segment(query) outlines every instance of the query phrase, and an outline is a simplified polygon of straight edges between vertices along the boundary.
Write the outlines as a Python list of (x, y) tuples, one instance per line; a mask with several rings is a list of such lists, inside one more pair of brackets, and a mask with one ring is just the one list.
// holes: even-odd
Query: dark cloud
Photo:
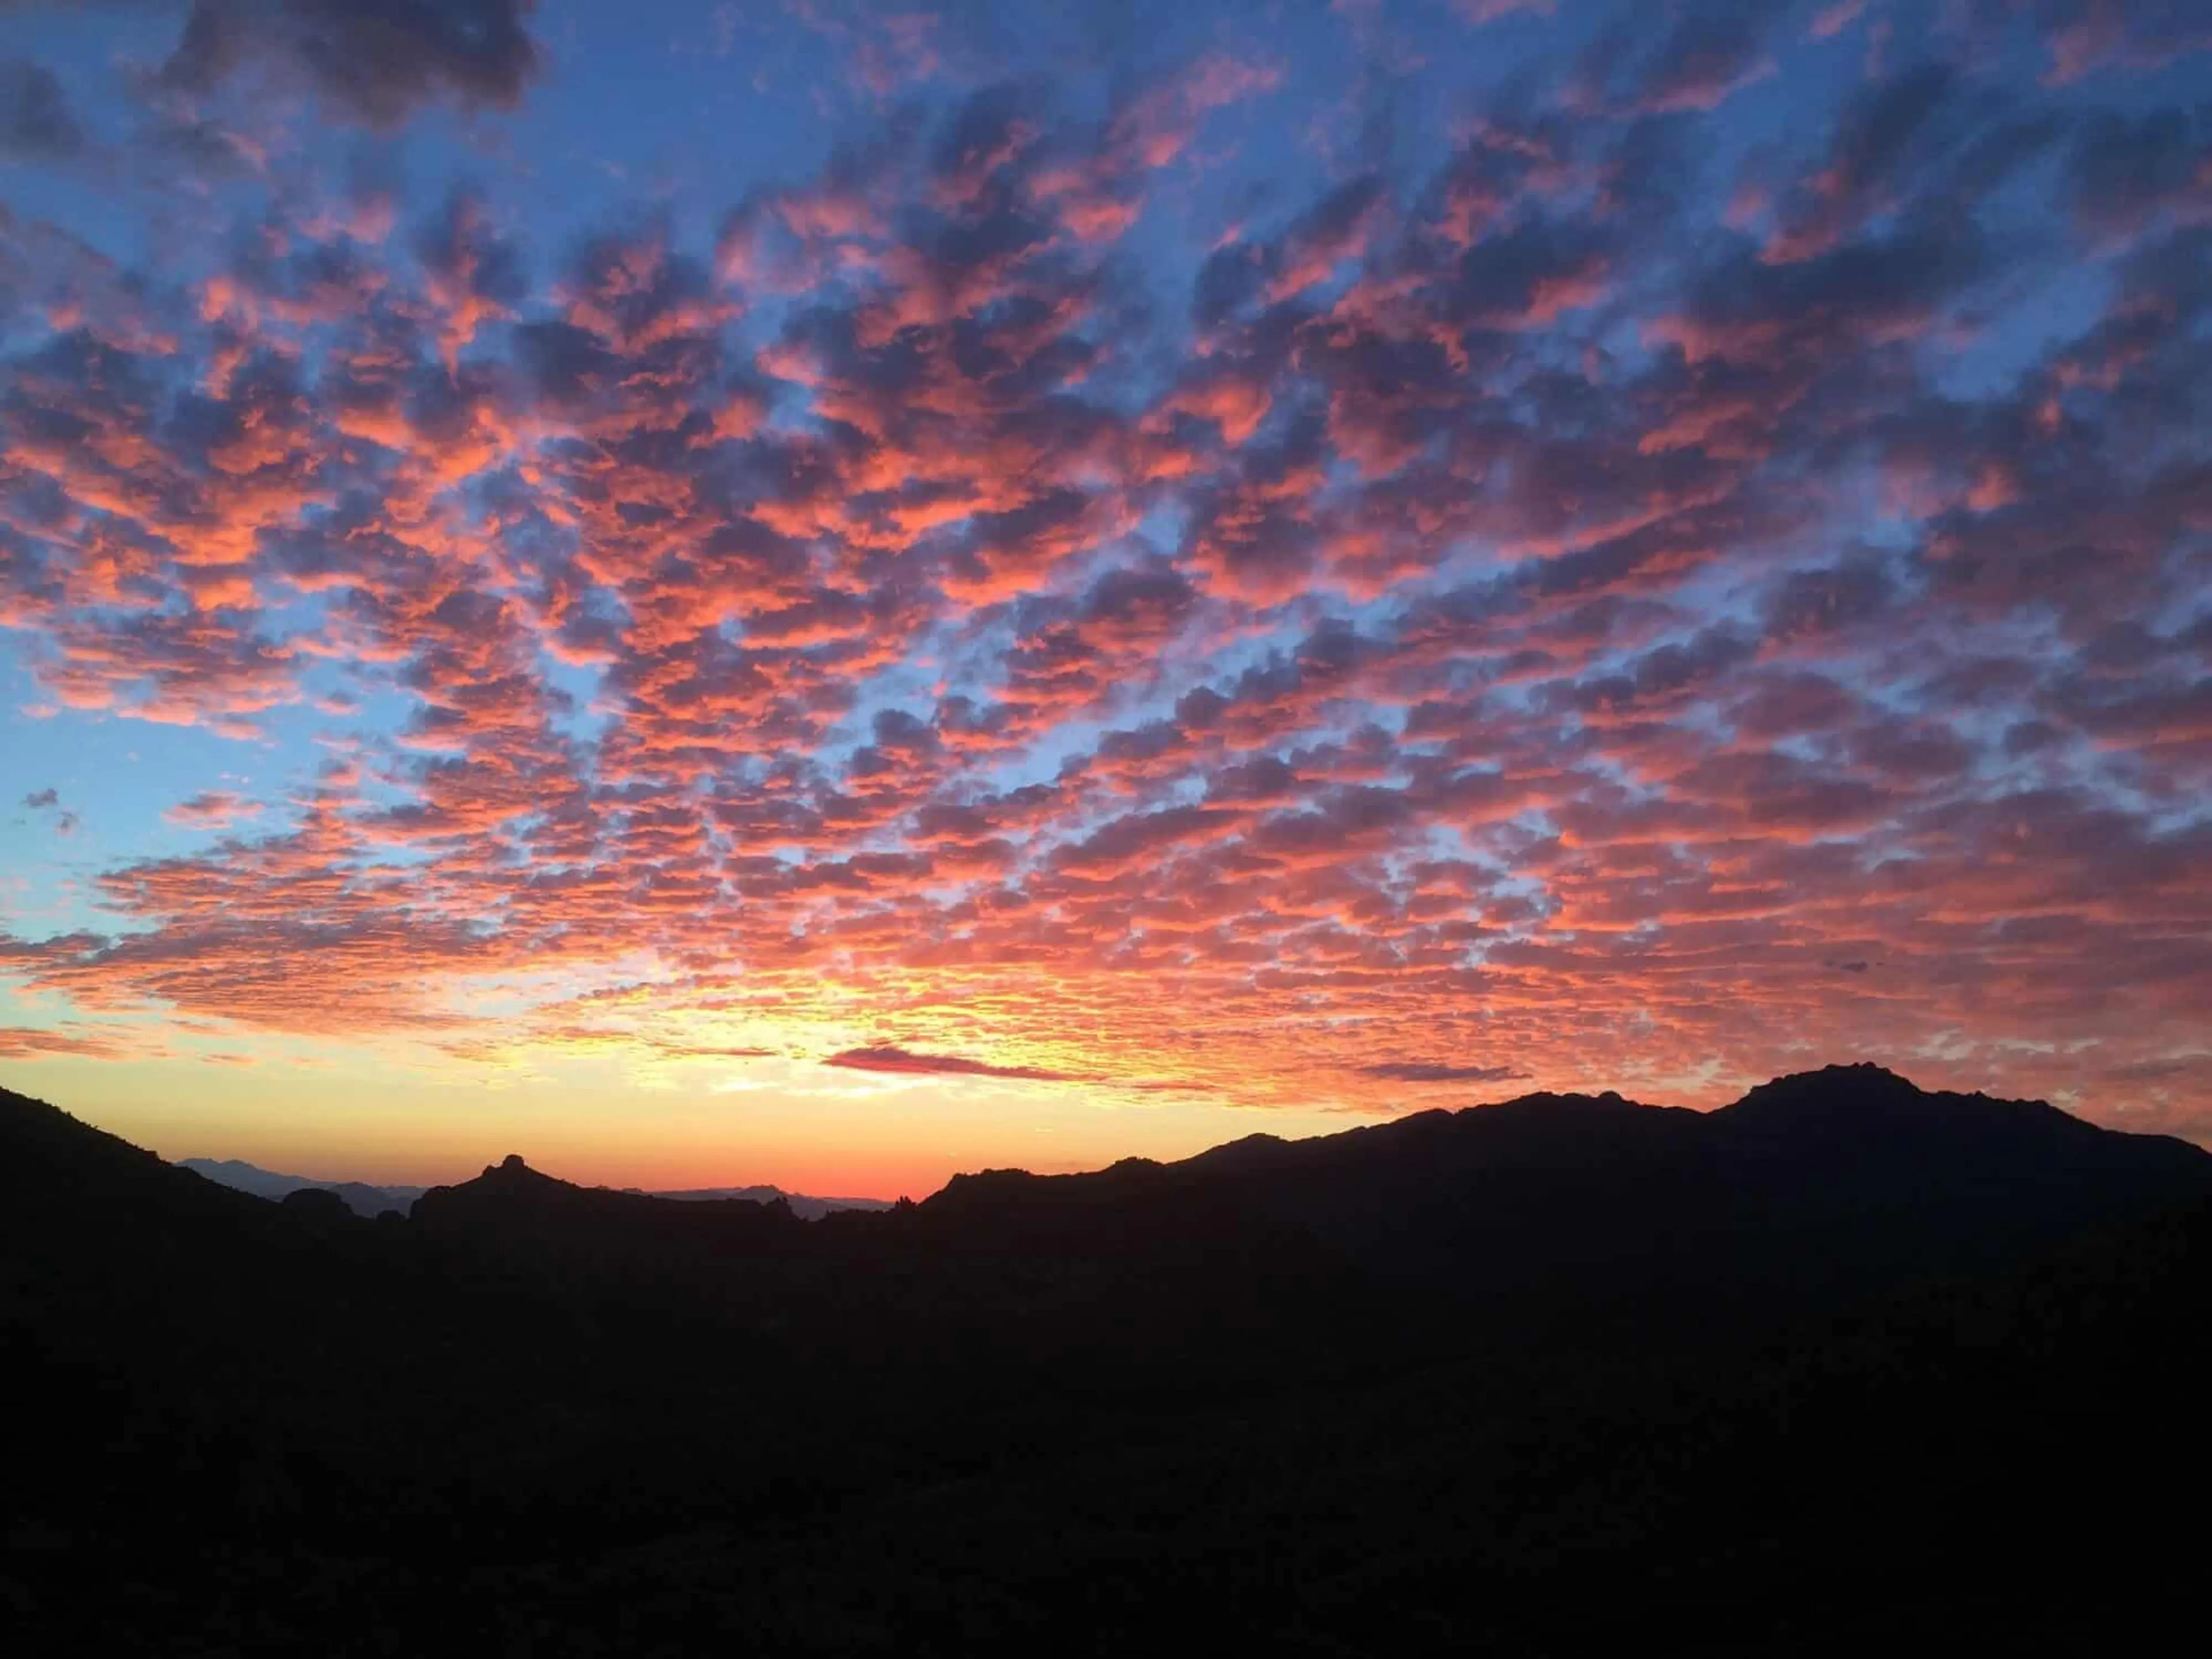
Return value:
[(49, 787), (25, 795), (22, 804), (27, 810), (51, 813), (53, 830), (57, 835), (64, 837), (73, 836), (81, 825), (79, 814), (62, 807), (58, 791)]
[[(2062, 87), (2109, 68), (2156, 70), (2185, 56), (2212, 50), (2212, 27), (2197, 0), (2039, 0), (2033, 10), (2050, 57), (2045, 82)], [(1977, 0), (1984, 15), (1995, 9), (1995, 0)]]
[(67, 95), (58, 78), (44, 66), (25, 59), (0, 59), (0, 156), (33, 161), (64, 161), (82, 153), (87, 137), (70, 107)]
[(1767, 251), (1770, 257), (1792, 260), (1824, 251), (1860, 228), (1872, 216), (1908, 198), (1913, 154), (1954, 88), (1958, 73), (1948, 64), (1929, 63), (1900, 72), (1858, 94), (1843, 112), (1826, 162), (1802, 186), (1786, 212), (1781, 233)]
[(1071, 1074), (1037, 1067), (999, 1066), (957, 1056), (916, 1053), (891, 1044), (844, 1050), (824, 1060), (822, 1064), (840, 1068), (900, 1074), (943, 1074), (1054, 1082), (1076, 1080)]
[(535, 0), (194, 0), (176, 49), (160, 73), (163, 85), (204, 93), (247, 64), (270, 62), (299, 76), (337, 109), (371, 125), (392, 126), (421, 106), (448, 96), (465, 104), (512, 106), (540, 66), (540, 50), (526, 27)]
[(2069, 163), (2076, 218), (2094, 234), (2106, 237), (2138, 233), (2161, 210), (2191, 205), (2212, 213), (2212, 112), (2170, 107), (2133, 118), (2114, 112), (2100, 112), (2085, 126), (2077, 141)]
[(1164, 860), (1180, 845), (1223, 832), (1239, 818), (1235, 812), (1194, 805), (1130, 814), (1112, 820), (1089, 835), (1061, 849), (1058, 862), (1066, 870), (1103, 872), (1123, 867), (1137, 860)]
[(1695, 0), (1643, 69), (1631, 99), (1634, 108), (1656, 112), (1710, 111), (1742, 86), (1772, 69), (1765, 51), (1766, 36), (1785, 7), (1777, 0)]
[(1495, 1083), (1526, 1078), (1530, 1073), (1507, 1065), (1490, 1066), (1399, 1061), (1369, 1064), (1359, 1068), (1363, 1075), (1394, 1081), (1414, 1083)]

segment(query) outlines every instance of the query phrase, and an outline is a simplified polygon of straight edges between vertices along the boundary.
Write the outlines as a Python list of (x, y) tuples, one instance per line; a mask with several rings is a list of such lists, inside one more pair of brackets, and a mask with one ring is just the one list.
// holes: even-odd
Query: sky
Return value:
[(584, 0), (0, 0), (0, 1080), (155, 1148), (376, 1180), (451, 1180), (510, 1150), (579, 1180), (919, 1194), (960, 1168), (1072, 1169), (1559, 1088), (1711, 1106), (1776, 1073), (1870, 1058), (1935, 1085), (2051, 1098), (2100, 1122), (2212, 1138), (2212, 15), (2192, 0), (1311, 0), (1300, 3)]

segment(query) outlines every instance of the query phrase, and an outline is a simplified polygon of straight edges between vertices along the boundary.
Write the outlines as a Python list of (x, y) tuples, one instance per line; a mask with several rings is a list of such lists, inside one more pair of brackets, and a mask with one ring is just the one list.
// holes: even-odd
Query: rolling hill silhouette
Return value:
[(1960, 1639), (2121, 1641), (2189, 1576), (2188, 1539), (2149, 1521), (2160, 1490), (2202, 1492), (2206, 1457), (2185, 1427), (2212, 1378), (2212, 1157), (2182, 1141), (2108, 1133), (2045, 1105), (1923, 1091), (1875, 1066), (1781, 1078), (1707, 1115), (1595, 1096), (1540, 1096), (1290, 1143), (1259, 1135), (1173, 1164), (1133, 1159), (1085, 1176), (962, 1176), (921, 1203), (803, 1221), (785, 1202), (653, 1197), (558, 1182), (515, 1158), (373, 1221), (315, 1189), (272, 1205), (167, 1164), (39, 1103), (0, 1091), (0, 1358), (11, 1379), (0, 1616), (69, 1650), (278, 1651), (687, 1652), (732, 1640), (788, 1651), (1106, 1650), (1169, 1637), (1340, 1654), (1483, 1644), (1528, 1653), (1694, 1634), (1709, 1649), (1856, 1650), (1899, 1624)]
[[(303, 1188), (335, 1193), (355, 1214), (373, 1218), (389, 1209), (405, 1214), (427, 1188), (409, 1185), (380, 1185), (343, 1180), (331, 1180), (270, 1171), (242, 1160), (186, 1158), (178, 1164), (216, 1182), (279, 1202)], [(840, 1209), (881, 1210), (891, 1207), (888, 1201), (868, 1199), (823, 1197), (787, 1192), (770, 1184), (738, 1188), (703, 1188), (643, 1193), (641, 1189), (623, 1189), (642, 1195), (690, 1201), (744, 1200), (765, 1204), (782, 1201), (802, 1218), (811, 1219)]]
[(389, 1209), (404, 1214), (424, 1188), (412, 1186), (384, 1186), (350, 1181), (331, 1181), (267, 1170), (242, 1160), (190, 1158), (179, 1160), (179, 1165), (216, 1182), (274, 1201), (282, 1201), (295, 1192), (312, 1189), (332, 1192), (356, 1214), (372, 1218)]
[(816, 1219), (836, 1211), (882, 1211), (895, 1207), (890, 1200), (850, 1197), (828, 1197), (790, 1192), (771, 1184), (757, 1184), (744, 1187), (697, 1188), (646, 1191), (645, 1195), (672, 1200), (707, 1202), (739, 1200), (766, 1204), (782, 1202), (802, 1219)]

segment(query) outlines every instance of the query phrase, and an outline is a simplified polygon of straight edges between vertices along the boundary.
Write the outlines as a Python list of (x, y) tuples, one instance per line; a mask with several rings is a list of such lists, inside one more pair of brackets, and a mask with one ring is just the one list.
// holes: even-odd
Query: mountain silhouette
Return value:
[(2046, 1105), (1924, 1091), (1880, 1068), (1850, 1066), (1778, 1079), (1710, 1114), (1587, 1095), (1538, 1095), (1292, 1142), (1257, 1135), (1176, 1163), (1132, 1159), (1082, 1176), (975, 1173), (915, 1204), (803, 1218), (781, 1197), (660, 1198), (557, 1182), (515, 1157), (371, 1220), (314, 1186), (270, 1203), (158, 1159), (40, 1103), (0, 1091), (0, 1360), (12, 1382), (0, 1504), (0, 1614), (40, 1650), (687, 1652), (731, 1643), (786, 1652), (1107, 1650), (1170, 1639), (1336, 1655), (1477, 1647), (1534, 1654), (1691, 1638), (1718, 1651), (1859, 1651), (1908, 1627), (1935, 1641), (2135, 1645), (2194, 1582), (2190, 1534), (2152, 1518), (2212, 1473), (2191, 1424), (2212, 1380), (2212, 1157), (2185, 1142), (2105, 1131)]
[(179, 1166), (218, 1183), (273, 1200), (282, 1200), (296, 1192), (312, 1188), (333, 1193), (355, 1213), (372, 1218), (388, 1209), (404, 1213), (425, 1188), (420, 1187), (378, 1185), (349, 1181), (336, 1181), (268, 1171), (243, 1160), (188, 1158), (179, 1161)]
[(708, 1202), (737, 1200), (763, 1204), (783, 1203), (802, 1219), (816, 1219), (836, 1211), (883, 1211), (894, 1207), (894, 1201), (866, 1198), (820, 1196), (790, 1192), (772, 1184), (759, 1184), (744, 1187), (649, 1190), (646, 1195), (678, 1201)]
[[(405, 1214), (427, 1188), (419, 1186), (377, 1184), (298, 1176), (266, 1170), (244, 1160), (189, 1158), (179, 1161), (179, 1165), (214, 1182), (274, 1200), (283, 1200), (293, 1193), (309, 1188), (333, 1192), (356, 1214), (373, 1218), (388, 1209)], [(883, 1210), (892, 1207), (888, 1201), (860, 1198), (821, 1197), (786, 1192), (776, 1186), (763, 1184), (747, 1187), (651, 1192), (646, 1195), (689, 1201), (744, 1200), (764, 1204), (782, 1200), (801, 1218), (812, 1219), (838, 1209)]]

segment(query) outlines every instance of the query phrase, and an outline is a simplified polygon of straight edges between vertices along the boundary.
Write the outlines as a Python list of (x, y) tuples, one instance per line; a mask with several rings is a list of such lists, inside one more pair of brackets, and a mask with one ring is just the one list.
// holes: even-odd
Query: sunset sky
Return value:
[(1711, 1105), (1777, 1072), (1873, 1058), (1933, 1085), (2050, 1097), (2100, 1121), (2212, 1138), (2212, 12), (2196, 0), (1297, 1), (1257, 3), (235, 0), (0, 4), (0, 1080), (155, 1148), (374, 1180), (450, 1180), (507, 1151), (578, 1180), (896, 1194), (987, 1164), (1060, 1170), (1555, 1087)]

